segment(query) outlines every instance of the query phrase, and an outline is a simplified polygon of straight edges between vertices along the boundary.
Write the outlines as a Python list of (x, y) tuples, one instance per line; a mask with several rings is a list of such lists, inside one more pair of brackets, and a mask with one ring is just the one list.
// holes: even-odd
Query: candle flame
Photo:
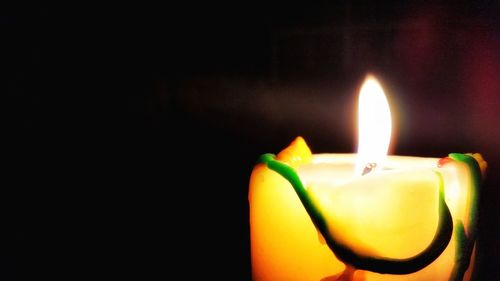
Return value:
[(355, 174), (362, 175), (371, 171), (381, 169), (386, 158), (389, 146), (392, 126), (391, 119), (391, 114), (388, 102), (382, 88), (376, 78), (372, 75), (368, 75), (365, 80), (361, 88), (359, 97), (358, 120), (358, 150)]

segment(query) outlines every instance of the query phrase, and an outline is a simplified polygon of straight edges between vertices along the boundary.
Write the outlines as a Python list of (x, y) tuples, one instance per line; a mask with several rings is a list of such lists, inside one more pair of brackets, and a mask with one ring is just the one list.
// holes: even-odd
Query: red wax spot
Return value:
[(439, 158), (438, 165), (437, 164), (438, 168), (440, 168), (447, 163), (452, 161), (454, 160), (449, 157), (445, 157), (440, 159)]

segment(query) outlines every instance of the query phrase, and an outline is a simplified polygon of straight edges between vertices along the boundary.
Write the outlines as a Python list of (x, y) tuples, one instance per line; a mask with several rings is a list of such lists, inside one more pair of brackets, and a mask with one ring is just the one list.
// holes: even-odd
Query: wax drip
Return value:
[(462, 220), (458, 220), (456, 223), (455, 232), (457, 244), (456, 243), (455, 262), (449, 281), (462, 281), (466, 272), (469, 267), (476, 239), (476, 233), (478, 212), (479, 192), (479, 187), (486, 169), (487, 165), (480, 154), (469, 154), (451, 153), (448, 157), (441, 159), (438, 166), (440, 167), (454, 160), (465, 163), (468, 167), (471, 174), (470, 191), (470, 212), (468, 220), (469, 226), (468, 232), (466, 231)]

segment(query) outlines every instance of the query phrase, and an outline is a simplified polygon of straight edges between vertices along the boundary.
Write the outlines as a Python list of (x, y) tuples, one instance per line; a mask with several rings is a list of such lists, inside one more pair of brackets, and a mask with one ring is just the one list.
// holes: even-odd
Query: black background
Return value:
[(2, 112), (6, 113), (2, 133), (3, 184), (1, 190), (0, 280), (31, 280), (42, 277), (68, 280), (79, 279), (157, 278), (170, 279), (177, 273), (189, 280), (212, 278), (238, 280), (250, 280), (250, 250), (247, 191), (251, 170), (260, 153), (278, 152), (301, 134), (314, 152), (354, 152), (356, 92), (368, 71), (379, 76), (389, 97), (394, 118), (392, 154), (442, 157), (451, 152), (481, 152), (491, 165), (481, 194), (478, 280), (498, 280), (500, 233), (498, 212), (499, 198), (500, 81), (500, 36), (499, 1), (481, 1), (422, 4), (418, 1), (373, 3), (369, 1), (265, 2), (190, 2), (150, 5), (3, 6), (0, 12), (1, 49), (0, 56)]

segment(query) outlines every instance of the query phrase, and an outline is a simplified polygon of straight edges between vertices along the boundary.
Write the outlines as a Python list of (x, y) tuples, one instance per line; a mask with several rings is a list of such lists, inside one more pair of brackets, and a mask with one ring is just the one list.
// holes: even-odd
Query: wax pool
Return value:
[[(448, 158), (432, 158), (389, 156), (383, 170), (357, 177), (353, 176), (356, 154), (312, 154), (303, 139), (299, 137), (287, 148), (277, 155), (275, 160), (291, 168), (297, 175), (313, 205), (317, 207), (328, 226), (324, 231), (356, 256), (401, 260), (416, 256), (434, 241), (440, 219), (438, 209), (441, 186), (444, 191), (443, 196), (453, 220), (453, 232), (443, 251), (421, 269), (410, 273), (379, 273), (347, 266), (325, 241), (290, 181), (264, 163), (257, 164), (252, 173), (249, 190), (251, 237), (252, 273), (254, 281), (279, 280), (364, 280), (368, 281), (383, 280), (469, 280), (473, 267), (473, 256), (468, 249), (474, 246), (477, 203), (477, 185), (487, 165), (478, 154), (474, 158), (479, 167), (475, 170), (465, 162)], [(456, 260), (459, 254), (471, 256), (470, 266)]]

